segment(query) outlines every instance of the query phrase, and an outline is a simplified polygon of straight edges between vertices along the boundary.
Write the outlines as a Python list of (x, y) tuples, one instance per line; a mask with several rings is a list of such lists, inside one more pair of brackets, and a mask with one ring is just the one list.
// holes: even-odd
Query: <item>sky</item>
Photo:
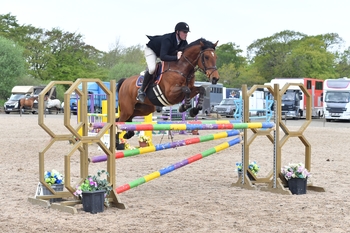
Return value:
[(350, 34), (348, 10), (350, 6), (350, 0), (218, 0), (214, 1), (206, 0), (179, 0), (173, 1), (157, 0), (22, 0), (0, 0), (0, 14), (10, 14), (16, 17), (18, 23), (45, 29), (59, 28), (64, 31), (82, 34), (84, 43), (91, 45), (100, 50), (107, 52), (117, 45), (124, 47), (139, 45), (145, 45), (148, 41), (146, 35), (160, 35), (173, 32), (176, 24), (183, 21), (189, 24), (190, 32), (187, 38), (188, 42), (203, 38), (213, 42), (219, 41), (218, 45), (232, 42), (239, 46), (245, 53), (248, 46), (256, 40), (269, 37), (276, 33), (286, 30), (290, 30), (303, 33), (310, 36), (336, 32), (346, 42), (344, 49), (350, 46)]

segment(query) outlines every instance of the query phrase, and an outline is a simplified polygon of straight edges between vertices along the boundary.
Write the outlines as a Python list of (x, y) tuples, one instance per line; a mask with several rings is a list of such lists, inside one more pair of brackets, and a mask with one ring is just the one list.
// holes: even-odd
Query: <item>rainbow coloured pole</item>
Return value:
[[(145, 147), (131, 150), (120, 151), (115, 153), (115, 158), (117, 159), (147, 153), (157, 151), (174, 148), (189, 145), (208, 141), (213, 140), (229, 137), (236, 136), (240, 134), (240, 130), (229, 130), (231, 131), (222, 132), (214, 134), (208, 135), (204, 135), (199, 137), (191, 138), (174, 142), (172, 142), (161, 144), (154, 146)], [(102, 155), (98, 156), (95, 156), (91, 158), (91, 162), (96, 163), (100, 162), (107, 161), (107, 155)]]
[[(168, 125), (175, 124), (196, 124), (194, 125), (203, 124), (211, 124), (209, 125), (218, 124), (241, 124), (239, 121), (235, 120), (205, 120), (197, 121), (199, 120), (195, 121), (163, 121), (155, 122), (154, 124)], [(124, 125), (122, 124), (131, 125), (147, 124), (151, 124), (148, 122), (116, 122), (116, 125)], [(103, 128), (103, 126), (107, 123), (101, 122), (97, 122), (93, 124), (94, 129), (95, 128)], [(274, 123), (264, 122), (267, 123), (272, 124)], [(270, 127), (265, 127), (268, 128), (272, 128)], [(247, 123), (250, 124), (252, 123)]]
[(147, 175), (130, 182), (130, 183), (121, 186), (117, 188), (116, 189), (116, 193), (119, 194), (128, 190), (136, 187), (142, 184), (152, 180), (160, 177), (161, 176), (173, 171), (177, 169), (199, 160), (210, 155), (218, 152), (229, 147), (234, 145), (240, 142), (240, 137), (234, 139), (227, 142), (221, 144), (215, 147), (209, 149), (201, 153), (174, 164), (160, 170)]
[(137, 131), (158, 130), (208, 130), (231, 129), (237, 129), (260, 128), (270, 128), (274, 127), (274, 123), (268, 122), (256, 122), (252, 123), (248, 123), (216, 124), (121, 124), (117, 123), (117, 126), (119, 130), (128, 131)]

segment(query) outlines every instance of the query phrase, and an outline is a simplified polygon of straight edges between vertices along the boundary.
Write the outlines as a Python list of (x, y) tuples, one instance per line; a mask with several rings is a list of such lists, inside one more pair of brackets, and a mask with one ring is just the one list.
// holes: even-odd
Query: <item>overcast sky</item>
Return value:
[(160, 0), (55, 0), (0, 0), (0, 14), (10, 13), (16, 17), (19, 24), (30, 24), (36, 27), (50, 30), (55, 27), (65, 31), (79, 33), (84, 36), (84, 42), (103, 51), (109, 51), (118, 40), (120, 45), (126, 47), (139, 44), (144, 45), (148, 41), (146, 35), (157, 35), (172, 32), (177, 22), (183, 21), (188, 23), (191, 31), (186, 39), (190, 42), (202, 37), (213, 42), (219, 41), (219, 45), (224, 43), (233, 42), (245, 51), (247, 47), (256, 40), (271, 36), (275, 33), (287, 30), (297, 31), (309, 35), (315, 35), (329, 33), (338, 33), (346, 42), (346, 47), (350, 46), (349, 10), (350, 0), (227, 0), (223, 1), (219, 0), (212, 1), (208, 0), (178, 0), (174, 1)]

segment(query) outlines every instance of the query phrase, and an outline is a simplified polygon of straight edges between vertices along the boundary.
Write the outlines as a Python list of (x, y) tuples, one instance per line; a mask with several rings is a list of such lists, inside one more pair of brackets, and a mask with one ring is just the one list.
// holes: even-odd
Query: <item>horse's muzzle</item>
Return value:
[(213, 84), (217, 84), (217, 83), (219, 79), (220, 78), (213, 77), (211, 80), (212, 85)]

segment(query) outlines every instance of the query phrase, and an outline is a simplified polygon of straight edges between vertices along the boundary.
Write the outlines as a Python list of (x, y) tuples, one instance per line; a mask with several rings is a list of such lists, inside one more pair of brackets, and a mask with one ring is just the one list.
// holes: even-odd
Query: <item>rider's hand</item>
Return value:
[(177, 54), (177, 59), (179, 60), (180, 59), (182, 55), (182, 51), (178, 51)]

